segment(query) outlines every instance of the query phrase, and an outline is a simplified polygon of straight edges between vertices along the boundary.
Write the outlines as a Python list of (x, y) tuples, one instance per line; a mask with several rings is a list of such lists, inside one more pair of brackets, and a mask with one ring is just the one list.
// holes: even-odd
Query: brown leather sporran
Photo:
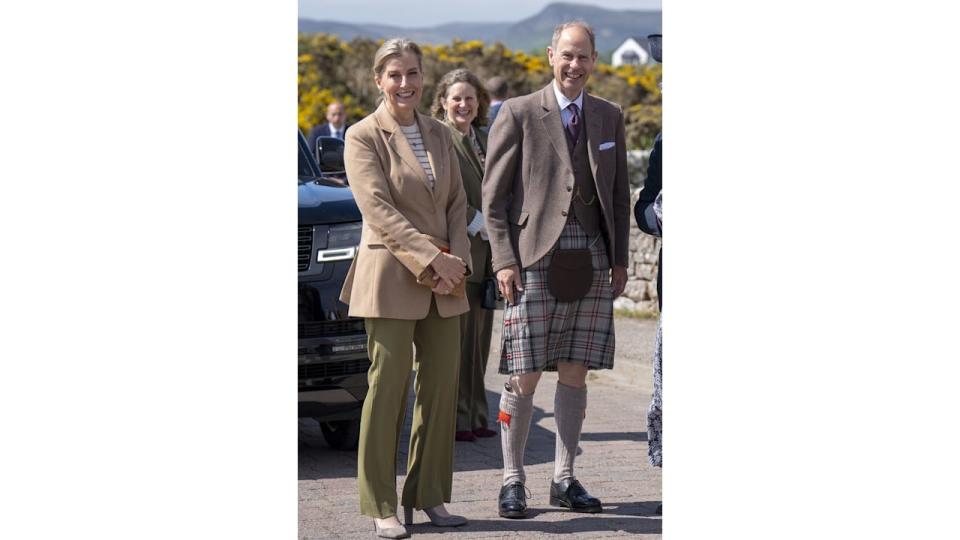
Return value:
[(582, 299), (591, 288), (593, 277), (592, 257), (590, 248), (579, 248), (577, 249), (558, 249), (553, 252), (547, 272), (547, 284), (549, 292), (560, 302), (572, 302)]

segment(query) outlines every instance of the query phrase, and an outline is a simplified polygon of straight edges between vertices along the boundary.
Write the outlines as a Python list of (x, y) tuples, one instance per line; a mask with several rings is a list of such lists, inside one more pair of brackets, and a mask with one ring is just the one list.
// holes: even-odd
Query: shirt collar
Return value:
[(582, 90), (575, 100), (568, 99), (559, 89), (556, 79), (554, 79), (552, 87), (561, 111), (565, 109), (571, 103), (575, 103), (579, 110), (583, 110), (582, 104), (583, 100), (583, 92)]

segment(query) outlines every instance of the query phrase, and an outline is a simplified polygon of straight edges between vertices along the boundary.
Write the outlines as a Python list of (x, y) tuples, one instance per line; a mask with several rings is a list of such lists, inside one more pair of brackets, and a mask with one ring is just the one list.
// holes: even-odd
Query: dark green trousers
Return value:
[[(406, 404), (411, 368), (417, 369), (414, 385), (416, 395), (409, 447), (407, 471), (401, 502), (404, 507), (429, 508), (451, 500), (454, 435), (459, 363), (459, 317), (440, 318), (433, 302), (427, 318), (417, 321), (369, 317), (365, 322), (371, 366), (368, 372), (369, 389), (363, 406), (358, 457), (358, 478), (361, 514), (382, 519), (397, 514), (396, 469), (398, 447), (406, 411)], [(416, 346), (416, 359), (412, 347)]]
[(471, 310), (460, 316), (461, 345), (460, 350), (460, 381), (458, 395), (456, 429), (460, 431), (471, 431), (475, 429), (488, 426), (486, 392), (484, 384), (484, 377), (490, 348), (493, 318), (493, 311), (481, 307), (483, 284), (467, 282), (466, 291)]

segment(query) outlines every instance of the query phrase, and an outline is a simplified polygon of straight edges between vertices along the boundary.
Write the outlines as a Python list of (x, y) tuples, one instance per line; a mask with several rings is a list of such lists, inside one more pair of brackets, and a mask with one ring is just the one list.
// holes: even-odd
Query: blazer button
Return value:
[(567, 211), (565, 210), (561, 212), (562, 216), (567, 216)]

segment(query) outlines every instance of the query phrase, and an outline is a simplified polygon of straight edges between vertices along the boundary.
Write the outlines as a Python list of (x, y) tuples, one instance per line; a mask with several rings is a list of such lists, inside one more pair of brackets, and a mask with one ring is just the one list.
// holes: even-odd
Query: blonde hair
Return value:
[(419, 67), (422, 69), (422, 60), (423, 54), (421, 48), (414, 42), (405, 38), (392, 38), (385, 41), (375, 53), (373, 68), (375, 76), (380, 77), (382, 74), (386, 63), (389, 59), (399, 57), (405, 52), (412, 52), (417, 58)]

